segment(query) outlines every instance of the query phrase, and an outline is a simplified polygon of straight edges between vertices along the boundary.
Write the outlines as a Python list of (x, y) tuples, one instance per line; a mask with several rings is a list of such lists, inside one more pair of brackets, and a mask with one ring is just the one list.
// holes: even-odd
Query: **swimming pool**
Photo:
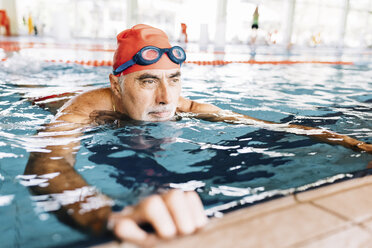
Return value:
[[(208, 122), (184, 115), (180, 120), (162, 123), (130, 123), (124, 127), (106, 126), (91, 129), (85, 133), (78, 153), (75, 168), (89, 183), (114, 199), (117, 208), (136, 202), (140, 198), (169, 187), (198, 190), (208, 214), (218, 216), (221, 212), (256, 203), (264, 200), (328, 183), (371, 173), (367, 166), (371, 159), (371, 155), (350, 150), (340, 146), (332, 146), (303, 136), (252, 126)], [(201, 66), (188, 64), (183, 67), (183, 95), (197, 101), (211, 103), (223, 108), (262, 119), (284, 123), (288, 122), (310, 126), (321, 127), (368, 142), (372, 142), (372, 94), (371, 89), (372, 65), (335, 65), (313, 64), (280, 65), (232, 64), (221, 66)], [(93, 67), (60, 63), (50, 63), (31, 57), (16, 54), (0, 64), (0, 226), (2, 247), (38, 247), (63, 246), (76, 247), (97, 241), (61, 223), (50, 211), (56, 210), (68, 195), (61, 195), (60, 202), (46, 197), (32, 196), (28, 189), (30, 185), (23, 174), (30, 152), (43, 148), (45, 144), (33, 136), (53, 116), (49, 111), (31, 103), (28, 99), (67, 92), (74, 92), (108, 86), (109, 67)]]

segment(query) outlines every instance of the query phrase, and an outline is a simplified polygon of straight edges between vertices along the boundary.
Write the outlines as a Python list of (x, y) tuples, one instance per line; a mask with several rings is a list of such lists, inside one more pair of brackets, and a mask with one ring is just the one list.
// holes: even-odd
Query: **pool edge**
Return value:
[[(159, 243), (155, 247), (161, 248), (174, 247), (300, 247), (368, 247), (372, 242), (372, 200), (370, 196), (372, 192), (372, 176), (366, 176), (295, 194), (241, 209), (225, 214), (223, 218), (214, 218), (204, 229), (193, 235)], [(92, 247), (97, 248), (112, 248), (116, 247), (129, 248), (137, 246), (127, 243), (110, 242)]]

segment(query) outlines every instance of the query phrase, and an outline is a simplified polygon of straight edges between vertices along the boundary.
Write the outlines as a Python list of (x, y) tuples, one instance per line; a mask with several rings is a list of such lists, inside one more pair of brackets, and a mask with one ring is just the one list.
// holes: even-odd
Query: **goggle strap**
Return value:
[(119, 74), (123, 71), (130, 67), (130, 66), (134, 66), (132, 65), (136, 64), (134, 60), (132, 59), (128, 61), (121, 65), (115, 70), (113, 72), (114, 75), (118, 75)]

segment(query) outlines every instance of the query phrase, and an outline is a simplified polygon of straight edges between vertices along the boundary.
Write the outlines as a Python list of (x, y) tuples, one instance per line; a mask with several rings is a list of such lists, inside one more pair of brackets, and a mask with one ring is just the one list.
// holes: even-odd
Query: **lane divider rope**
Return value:
[[(236, 63), (239, 64), (257, 64), (261, 65), (263, 64), (280, 65), (303, 64), (318, 64), (341, 65), (352, 65), (355, 63), (348, 61), (293, 61), (289, 60), (275, 61), (257, 61), (255, 60), (239, 61), (212, 60), (214, 61), (184, 61), (185, 64), (208, 65), (214, 65), (212, 66), (220, 65), (224, 65)], [(51, 60), (45, 60), (45, 62), (71, 63), (90, 66), (112, 66), (112, 61), (108, 60)], [(8, 58), (2, 58), (1, 61), (6, 61)]]
[(254, 60), (242, 61), (229, 61), (219, 60), (215, 60), (213, 61), (185, 61), (185, 63), (188, 63), (200, 65), (223, 65), (235, 63), (242, 64), (266, 64), (279, 65), (300, 64), (328, 64), (347, 65), (352, 65), (353, 63), (354, 62), (342, 61), (292, 61), (288, 60), (276, 61), (258, 61)]

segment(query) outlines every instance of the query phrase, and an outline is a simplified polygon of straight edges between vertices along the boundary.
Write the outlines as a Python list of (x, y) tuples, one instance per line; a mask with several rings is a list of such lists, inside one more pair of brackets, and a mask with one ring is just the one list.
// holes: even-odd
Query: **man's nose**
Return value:
[(165, 80), (161, 80), (161, 82), (158, 87), (157, 89), (156, 96), (156, 103), (162, 105), (169, 104), (170, 102), (169, 86)]

